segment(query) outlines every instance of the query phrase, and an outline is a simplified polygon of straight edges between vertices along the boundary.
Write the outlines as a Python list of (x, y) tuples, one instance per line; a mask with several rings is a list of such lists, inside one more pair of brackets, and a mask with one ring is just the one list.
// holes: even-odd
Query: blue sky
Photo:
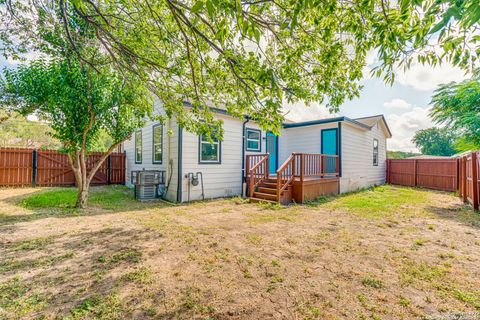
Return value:
[[(373, 53), (369, 59), (369, 67), (365, 67), (365, 79), (361, 81), (364, 87), (359, 97), (342, 105), (337, 115), (343, 115), (353, 118), (381, 114), (385, 115), (393, 136), (388, 142), (388, 150), (418, 151), (411, 141), (415, 131), (433, 126), (428, 114), (429, 103), (434, 90), (439, 84), (457, 81), (467, 78), (463, 71), (446, 64), (435, 68), (414, 64), (408, 71), (396, 70), (396, 82), (391, 86), (384, 83), (381, 79), (371, 78), (369, 70), (377, 62)], [(317, 104), (306, 108), (302, 103), (284, 108), (288, 111), (287, 118), (296, 121), (304, 121), (332, 117), (326, 108)], [(10, 64), (0, 56), (0, 67)]]

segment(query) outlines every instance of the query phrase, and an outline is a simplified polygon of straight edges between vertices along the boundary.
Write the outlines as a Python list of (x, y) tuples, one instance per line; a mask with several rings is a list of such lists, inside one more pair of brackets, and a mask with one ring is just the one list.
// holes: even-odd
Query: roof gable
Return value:
[(354, 119), (355, 120), (366, 125), (370, 127), (370, 128), (374, 126), (378, 123), (382, 128), (388, 138), (392, 138), (392, 134), (389, 128), (385, 118), (383, 114), (381, 115), (376, 115), (367, 117), (363, 117)]

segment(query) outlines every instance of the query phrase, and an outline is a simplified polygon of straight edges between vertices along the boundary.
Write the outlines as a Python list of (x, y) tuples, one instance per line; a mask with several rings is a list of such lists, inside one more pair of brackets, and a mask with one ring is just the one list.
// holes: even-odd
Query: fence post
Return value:
[(414, 159), (414, 169), (413, 173), (414, 177), (414, 186), (417, 186), (417, 159)]
[(386, 183), (389, 184), (390, 182), (390, 159), (387, 159), (386, 162)]
[(35, 187), (36, 185), (37, 167), (37, 151), (38, 150), (34, 149), (32, 151), (32, 187)]
[(107, 184), (110, 185), (111, 183), (111, 154), (110, 154), (107, 159)]
[(472, 194), (472, 203), (474, 210), (478, 210), (479, 208), (479, 203), (478, 186), (478, 182), (477, 161), (477, 154), (476, 152), (472, 152), (471, 158), (472, 166)]
[(462, 199), (464, 203), (467, 202), (467, 170), (466, 166), (467, 160), (467, 156), (463, 156), (462, 159), (462, 165), (461, 171), (462, 169), (462, 182), (461, 180), (462, 186)]

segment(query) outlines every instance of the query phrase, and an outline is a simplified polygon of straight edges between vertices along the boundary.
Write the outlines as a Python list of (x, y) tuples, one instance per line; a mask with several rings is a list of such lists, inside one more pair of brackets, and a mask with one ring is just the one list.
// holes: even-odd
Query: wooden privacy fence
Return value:
[[(10, 148), (0, 148), (0, 186), (71, 186), (75, 185), (75, 179), (69, 163), (67, 155), (58, 152), (53, 150), (43, 150)], [(92, 184), (125, 184), (125, 153), (112, 153), (103, 163), (92, 180)], [(102, 153), (93, 153), (88, 156), (87, 168), (91, 169)]]
[(464, 202), (467, 202), (471, 204), (475, 210), (479, 210), (480, 187), (479, 189), (480, 178), (479, 176), (480, 164), (479, 162), (480, 152), (477, 151), (469, 154), (463, 157), (459, 161), (460, 168), (459, 171), (459, 192)]
[(459, 162), (457, 158), (447, 158), (443, 159), (387, 159), (387, 181), (392, 184), (408, 186), (416, 186), (439, 190), (450, 191), (454, 191), (458, 190), (458, 170)]
[(480, 151), (476, 151), (457, 158), (431, 159), (387, 159), (387, 182), (393, 184), (408, 186), (416, 186), (439, 190), (450, 191), (458, 191), (464, 202), (468, 202), (475, 210), (479, 210), (480, 192)]

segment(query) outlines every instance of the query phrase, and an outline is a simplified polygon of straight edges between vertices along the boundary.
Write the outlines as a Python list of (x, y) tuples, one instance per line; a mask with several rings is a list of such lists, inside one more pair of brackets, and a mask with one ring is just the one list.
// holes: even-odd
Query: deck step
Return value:
[(259, 192), (254, 192), (254, 197), (256, 198), (268, 200), (276, 201), (276, 194), (272, 194)]
[(275, 184), (277, 183), (277, 179), (275, 178), (267, 178), (269, 179), (264, 179), (263, 182), (271, 183), (275, 183)]
[(268, 188), (272, 188), (276, 189), (277, 183), (275, 182), (270, 182), (262, 181), (260, 184), (260, 185)]
[(267, 187), (261, 186), (258, 187), (258, 192), (263, 193), (274, 194), (275, 196), (276, 192), (276, 188)]

